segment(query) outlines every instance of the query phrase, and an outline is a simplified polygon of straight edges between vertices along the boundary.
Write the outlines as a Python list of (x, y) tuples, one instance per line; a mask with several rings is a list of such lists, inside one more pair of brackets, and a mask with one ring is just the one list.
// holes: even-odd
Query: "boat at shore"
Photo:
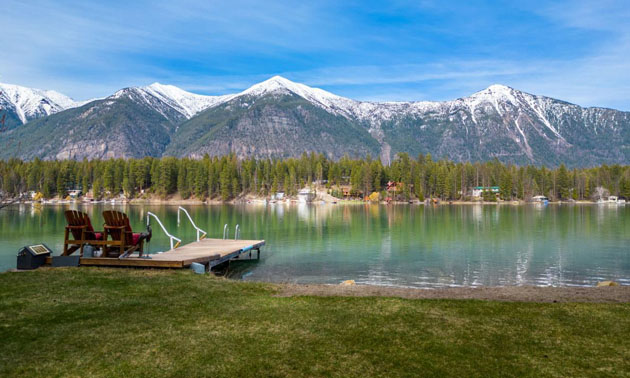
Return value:
[(608, 198), (604, 203), (611, 205), (625, 205), (626, 203), (626, 201), (624, 197), (620, 198), (617, 196), (609, 196)]
[(549, 201), (547, 197), (542, 195), (539, 195), (532, 197), (532, 202), (536, 203), (534, 204), (546, 205), (550, 202)]

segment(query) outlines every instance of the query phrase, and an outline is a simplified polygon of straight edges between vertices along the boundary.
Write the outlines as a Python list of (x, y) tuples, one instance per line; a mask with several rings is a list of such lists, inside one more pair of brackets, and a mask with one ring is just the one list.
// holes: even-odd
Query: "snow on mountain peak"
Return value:
[(238, 95), (251, 95), (258, 96), (275, 92), (291, 92), (305, 98), (313, 97), (317, 96), (333, 98), (338, 96), (317, 88), (312, 88), (303, 84), (297, 83), (289, 80), (281, 76), (276, 75), (264, 81), (254, 85), (242, 92)]
[(342, 113), (347, 115), (350, 110), (349, 108), (356, 106), (359, 102), (333, 94), (327, 91), (291, 81), (281, 76), (276, 75), (262, 82), (256, 84), (237, 95), (240, 96), (246, 95), (253, 96), (260, 96), (273, 93), (288, 94), (292, 93), (335, 113)]
[[(156, 102), (150, 98), (155, 98), (189, 119), (201, 111), (213, 106), (231, 99), (234, 95), (214, 96), (200, 95), (186, 91), (173, 85), (162, 84), (157, 81), (147, 86), (125, 88), (118, 91), (110, 97), (117, 98), (127, 94), (136, 94), (139, 98), (150, 106), (156, 108)], [(162, 109), (156, 109), (161, 113)]]
[(501, 84), (494, 84), (482, 90), (472, 94), (469, 98), (490, 98), (488, 97), (497, 98), (502, 98), (511, 99), (516, 91), (512, 88)]
[(485, 89), (487, 90), (495, 92), (500, 92), (511, 91), (514, 89), (510, 87), (502, 84), (492, 84), (492, 85)]
[[(467, 107), (471, 115), (473, 122), (477, 122), (475, 115), (478, 108), (490, 106), (495, 108), (498, 114), (503, 114), (515, 106), (530, 108), (544, 120), (546, 98), (527, 94), (501, 84), (494, 84), (469, 96), (452, 101), (436, 102), (374, 102), (358, 101), (336, 95), (321, 89), (307, 86), (276, 75), (239, 93), (220, 96), (210, 96), (191, 93), (175, 86), (156, 82), (146, 86), (123, 88), (108, 98), (130, 97), (135, 101), (142, 102), (169, 118), (178, 113), (188, 120), (202, 111), (219, 105), (238, 97), (245, 96), (259, 97), (266, 95), (297, 95), (314, 105), (327, 111), (347, 118), (368, 121), (376, 130), (382, 121), (404, 116), (422, 115), (426, 112), (463, 105)], [(17, 115), (23, 123), (31, 119), (48, 115), (66, 109), (83, 105), (88, 101), (77, 102), (59, 93), (4, 84), (0, 84), (0, 108), (15, 108)]]
[(515, 90), (507, 86), (499, 84), (494, 84), (484, 89), (475, 93), (468, 97), (458, 100), (464, 102), (468, 107), (472, 115), (473, 121), (476, 122), (475, 115), (474, 117), (476, 107), (481, 104), (488, 103), (492, 104), (498, 114), (504, 114), (502, 109), (507, 103), (515, 105), (518, 105), (520, 102), (517, 97), (522, 97), (522, 93)]
[(82, 102), (76, 102), (69, 97), (52, 90), (44, 90), (9, 84), (0, 83), (0, 108), (5, 108), (14, 111), (22, 123), (25, 123), (31, 119), (50, 115), (58, 112), (64, 110), (82, 105)]
[(157, 82), (142, 88), (141, 89), (165, 102), (188, 118), (190, 118), (199, 112), (222, 101), (231, 96), (208, 96), (191, 93), (172, 85), (165, 85)]

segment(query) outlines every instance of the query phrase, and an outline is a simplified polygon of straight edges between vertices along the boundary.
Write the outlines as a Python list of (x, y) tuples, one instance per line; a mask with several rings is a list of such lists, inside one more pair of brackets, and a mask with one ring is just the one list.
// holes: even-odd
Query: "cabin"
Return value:
[(398, 182), (388, 181), (387, 183), (386, 190), (389, 192), (397, 192), (402, 191), (404, 185), (402, 182)]
[(472, 191), (472, 197), (475, 198), (480, 198), (482, 197), (484, 192), (488, 192), (488, 191), (498, 196), (500, 191), (500, 187), (496, 186), (492, 186), (488, 187), (484, 186), (479, 186), (472, 188), (471, 193)]
[(82, 191), (79, 189), (72, 189), (67, 191), (68, 195), (69, 196), (73, 199), (75, 199), (79, 197), (81, 195)]

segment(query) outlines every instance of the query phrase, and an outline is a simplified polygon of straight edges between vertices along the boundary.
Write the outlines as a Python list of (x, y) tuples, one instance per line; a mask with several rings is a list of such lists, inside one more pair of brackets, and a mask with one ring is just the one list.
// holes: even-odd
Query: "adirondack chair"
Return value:
[[(108, 243), (104, 250), (103, 257), (127, 257), (137, 251), (141, 257), (143, 254), (144, 241), (150, 239), (150, 233), (134, 233), (130, 225), (128, 216), (124, 213), (118, 211), (111, 210), (102, 212), (105, 221), (104, 230), (104, 240)], [(111, 236), (111, 240), (107, 239)]]
[[(93, 228), (89, 217), (86, 213), (75, 210), (68, 210), (64, 212), (67, 222), (67, 226), (65, 227), (64, 246), (62, 256), (67, 256), (73, 254), (78, 248), (80, 251), (80, 256), (83, 256), (83, 249), (86, 244), (101, 244), (103, 239), (103, 232), (96, 232)], [(73, 239), (69, 239), (70, 234), (72, 235)]]

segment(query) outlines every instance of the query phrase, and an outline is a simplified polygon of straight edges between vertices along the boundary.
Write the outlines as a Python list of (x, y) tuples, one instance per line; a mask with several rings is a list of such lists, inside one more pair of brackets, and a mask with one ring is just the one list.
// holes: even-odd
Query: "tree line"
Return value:
[[(375, 193), (401, 200), (435, 198), (446, 200), (470, 199), (472, 187), (499, 186), (501, 198), (506, 200), (519, 199), (526, 200), (536, 195), (544, 195), (553, 200), (587, 200), (610, 194), (630, 198), (630, 166), (606, 165), (590, 168), (568, 169), (563, 165), (553, 169), (544, 167), (507, 165), (496, 160), (485, 162), (454, 162), (446, 160), (433, 160), (430, 154), (420, 155), (414, 158), (405, 153), (398, 154), (390, 165), (384, 165), (377, 159), (370, 157), (355, 159), (347, 157), (334, 161), (321, 154), (310, 153), (297, 158), (277, 159), (239, 159), (234, 155), (198, 159), (167, 157), (159, 158), (92, 160), (76, 161), (72, 160), (48, 161), (37, 159), (26, 161), (15, 159), (0, 161), (0, 189), (5, 196), (18, 196), (29, 191), (41, 192), (45, 198), (64, 197), (71, 189), (78, 189), (85, 193), (92, 193), (95, 198), (108, 198), (123, 194), (128, 198), (155, 195), (165, 198), (178, 193), (182, 198), (215, 199), (229, 200), (247, 194), (265, 196), (281, 191), (294, 196), (301, 188), (316, 185), (325, 185), (333, 195), (341, 196), (341, 187), (349, 188), (350, 195), (361, 198)], [(395, 191), (388, 190), (388, 183), (394, 183)]]

